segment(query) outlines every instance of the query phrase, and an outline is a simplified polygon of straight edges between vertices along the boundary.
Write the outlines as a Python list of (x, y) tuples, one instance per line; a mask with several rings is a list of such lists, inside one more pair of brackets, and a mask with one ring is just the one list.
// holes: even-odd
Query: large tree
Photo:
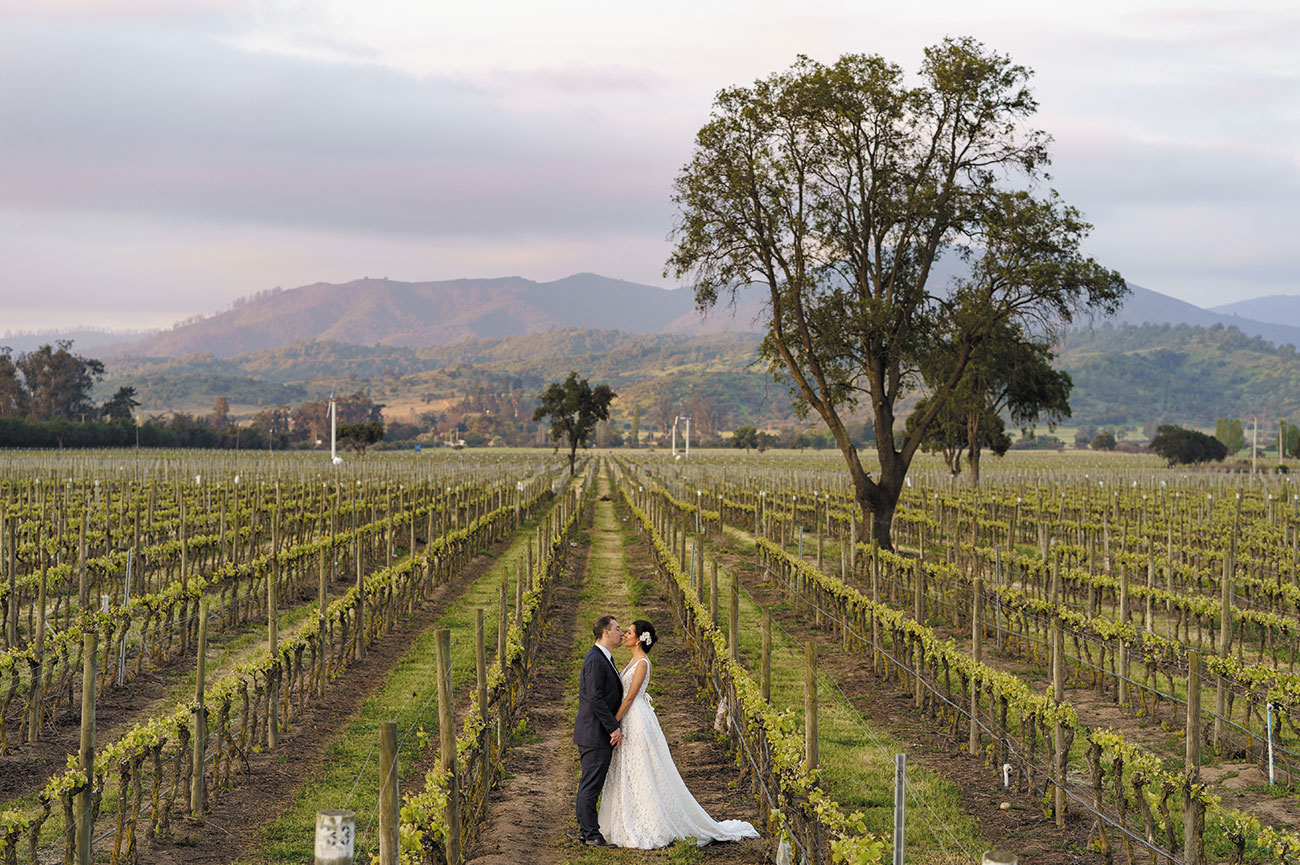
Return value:
[(28, 397), (27, 405), (30, 417), (38, 420), (79, 419), (86, 414), (97, 415), (97, 408), (91, 403), (90, 395), (93, 384), (105, 374), (102, 361), (77, 355), (71, 352), (72, 340), (59, 340), (54, 345), (46, 344), (34, 351), (21, 354), (16, 365), (23, 377)]
[(346, 423), (339, 425), (337, 429), (338, 441), (346, 447), (350, 447), (363, 457), (368, 446), (375, 444), (382, 440), (385, 435), (385, 428), (382, 422), (375, 420), (363, 422)]
[(117, 391), (100, 409), (100, 413), (103, 418), (111, 420), (128, 420), (132, 418), (133, 412), (140, 404), (135, 398), (136, 390), (133, 386), (121, 386)]
[(1171, 425), (1161, 425), (1150, 444), (1151, 450), (1167, 460), (1169, 467), (1178, 464), (1191, 464), (1223, 460), (1229, 453), (1228, 448), (1217, 438), (1200, 432)]
[[(987, 408), (981, 409), (959, 404), (951, 398), (930, 423), (922, 437), (920, 446), (923, 451), (941, 453), (951, 475), (956, 476), (961, 473), (963, 455), (970, 454), (973, 477), (977, 477), (978, 454), (986, 447), (1001, 457), (1009, 449), (1011, 441), (1005, 430), (1005, 424), (1000, 414)], [(923, 398), (907, 419), (905, 430), (908, 434), (928, 412), (928, 399)], [(976, 429), (977, 447), (971, 448), (971, 427)], [(978, 415), (972, 422), (971, 413)]]
[[(1122, 278), (1079, 252), (1090, 227), (1075, 209), (1037, 188), (1048, 163), (1048, 137), (1027, 124), (1037, 105), (1027, 85), (1030, 72), (970, 38), (948, 39), (926, 50), (917, 85), (905, 83), (903, 69), (878, 56), (846, 55), (830, 67), (802, 57), (786, 72), (717, 94), (710, 120), (697, 132), (695, 152), (674, 183), (678, 215), (667, 273), (692, 280), (698, 308), (706, 309), (751, 283), (765, 293), (767, 334), (761, 349), (773, 372), (789, 383), (800, 413), (817, 412), (843, 454), (859, 506), (877, 541), (890, 548), (892, 520), (908, 467), (928, 428), (959, 382), (972, 355), (999, 322), (1031, 323), (1042, 333), (1063, 325), (1084, 309), (1114, 311), (1126, 290)], [(919, 372), (930, 353), (947, 343), (954, 354), (950, 377), (933, 388), (926, 413), (898, 444), (893, 437), (898, 401), (918, 383)], [(876, 432), (880, 470), (874, 476), (864, 467), (843, 418), (862, 399), (868, 400)], [(966, 276), (932, 286), (934, 266), (945, 252), (964, 263)]]
[[(1052, 426), (1070, 415), (1069, 396), (1072, 384), (1069, 374), (1051, 367), (1054, 354), (1048, 342), (1028, 336), (1016, 322), (1004, 320), (995, 324), (968, 361), (966, 369), (952, 390), (946, 405), (934, 416), (922, 441), (922, 447), (943, 452), (953, 475), (960, 473), (960, 452), (967, 453), (972, 486), (979, 486), (980, 456), (986, 446), (1001, 456), (1010, 446), (1002, 417), (1005, 413), (1015, 425), (1026, 431), (1041, 420)], [(953, 345), (941, 345), (932, 352), (922, 368), (923, 379), (932, 390), (950, 379), (957, 353)], [(923, 400), (908, 418), (907, 427), (909, 433), (928, 411), (928, 400)]]
[(28, 396), (17, 367), (12, 358), (11, 349), (7, 347), (0, 347), (0, 417), (21, 417), (26, 415), (28, 410)]
[(1247, 446), (1242, 421), (1236, 418), (1219, 418), (1216, 423), (1216, 431), (1214, 437), (1222, 443), (1227, 450), (1228, 454), (1235, 454)]
[(610, 403), (616, 395), (607, 385), (601, 384), (593, 388), (586, 379), (578, 379), (576, 372), (572, 370), (563, 383), (554, 382), (538, 396), (539, 403), (533, 417), (534, 422), (549, 417), (551, 421), (551, 438), (558, 444), (562, 438), (568, 443), (570, 476), (573, 476), (577, 449), (580, 445), (585, 447), (598, 422), (608, 420)]

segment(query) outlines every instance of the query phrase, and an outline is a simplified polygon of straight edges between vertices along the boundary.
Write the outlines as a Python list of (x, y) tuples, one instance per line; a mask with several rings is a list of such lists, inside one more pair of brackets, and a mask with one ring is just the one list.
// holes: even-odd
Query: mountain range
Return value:
[[(223, 395), (241, 417), (268, 405), (291, 404), (363, 387), (405, 418), (461, 398), (477, 388), (509, 385), (533, 393), (573, 368), (596, 381), (608, 381), (620, 394), (621, 412), (654, 404), (667, 392), (675, 401), (707, 393), (734, 423), (783, 423), (792, 419), (788, 393), (772, 379), (758, 355), (763, 292), (752, 290), (700, 317), (689, 289), (670, 290), (584, 273), (546, 283), (517, 277), (420, 282), (369, 279), (261, 292), (220, 313), (188, 319), (166, 330), (127, 338), (109, 333), (21, 334), (0, 339), (17, 350), (62, 337), (75, 339), (75, 349), (105, 360), (108, 374), (95, 393), (101, 399), (123, 384), (136, 387), (145, 411), (205, 412)], [(1079, 321), (1060, 348), (1059, 364), (1074, 376), (1075, 421), (1138, 425), (1154, 419), (1212, 425), (1215, 417), (1261, 412), (1276, 416), (1300, 416), (1300, 394), (1293, 400), (1291, 383), (1300, 377), (1300, 297), (1278, 295), (1205, 309), (1132, 284), (1132, 293), (1118, 316), (1104, 321)]]
[[(762, 309), (762, 292), (753, 289), (741, 292), (733, 309), (725, 303), (702, 317), (695, 309), (693, 294), (687, 289), (669, 290), (582, 272), (550, 283), (517, 277), (410, 282), (366, 278), (340, 284), (317, 283), (288, 290), (271, 290), (237, 302), (229, 310), (185, 320), (169, 329), (111, 343), (98, 333), (93, 341), (100, 357), (180, 357), (206, 353), (225, 358), (315, 341), (414, 348), (449, 345), (468, 340), (507, 338), (566, 328), (688, 335), (753, 332)], [(1119, 323), (1236, 327), (1249, 336), (1259, 336), (1276, 344), (1300, 345), (1300, 296), (1274, 295), (1207, 309), (1131, 284), (1132, 293), (1114, 320)], [(89, 348), (84, 339), (77, 338), (78, 347)]]
[(461, 279), (437, 282), (406, 282), (367, 278), (341, 284), (318, 283), (293, 289), (266, 291), (216, 314), (187, 321), (137, 340), (117, 343), (100, 350), (107, 357), (180, 357), (201, 352), (225, 358), (314, 341), (413, 348), (454, 344), (465, 340), (504, 338), (572, 327), (640, 333), (701, 334), (752, 331), (757, 305), (744, 303), (733, 316), (726, 308), (702, 317), (695, 312), (693, 295), (687, 290), (668, 290), (582, 272), (556, 281), (540, 283), (517, 276), (489, 279)]

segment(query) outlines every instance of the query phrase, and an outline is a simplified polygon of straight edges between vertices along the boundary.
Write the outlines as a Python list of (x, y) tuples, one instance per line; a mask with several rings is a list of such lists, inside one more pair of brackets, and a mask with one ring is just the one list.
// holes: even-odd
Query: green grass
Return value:
[[(567, 719), (571, 723), (577, 708), (577, 678), (581, 663), (592, 644), (590, 628), (594, 619), (603, 614), (613, 614), (625, 629), (636, 618), (646, 618), (645, 602), (655, 591), (655, 585), (645, 578), (650, 575), (636, 572), (629, 568), (625, 555), (626, 546), (638, 543), (637, 533), (622, 521), (612, 501), (598, 501), (595, 507), (585, 582), (580, 597), (578, 620), (578, 637), (567, 675), (570, 684)], [(658, 865), (695, 865), (706, 860), (707, 852), (689, 840), (682, 840), (664, 849), (651, 851), (610, 848), (585, 848), (568, 859), (568, 865), (627, 865), (631, 863), (654, 863)], [(655, 677), (690, 675), (688, 671), (660, 661), (654, 668)], [(600, 493), (611, 493), (606, 475), (601, 474)], [(575, 794), (580, 773), (575, 752), (573, 780)], [(615, 649), (616, 661), (620, 661), (626, 650)], [(576, 818), (571, 817), (572, 829), (576, 831)]]
[[(417, 761), (435, 759), (438, 746), (438, 731), (434, 628), (427, 629), (415, 642), (374, 695), (363, 703), (357, 716), (331, 743), (315, 772), (292, 796), (278, 817), (257, 831), (259, 847), (239, 863), (310, 861), (313, 854), (315, 816), (318, 811), (343, 807), (357, 812), (356, 859), (363, 862), (378, 851), (378, 739), (381, 722), (397, 721), (399, 742), (399, 785), (404, 791), (408, 784), (422, 781), (423, 772), (416, 767)], [(507, 594), (513, 616), (514, 590), (519, 563), (525, 559), (538, 519), (525, 523), (496, 566), (466, 589), (438, 620), (438, 626), (452, 629), (452, 686), (459, 708), (457, 730), (464, 716), (463, 707), (475, 680), (473, 633), (476, 607), (485, 607), (485, 638), (490, 662), (495, 653), (501, 571), (507, 573)], [(526, 724), (516, 734), (528, 735)]]
[[(826, 789), (842, 807), (863, 812), (868, 831), (892, 834), (894, 754), (910, 750), (881, 729), (874, 728), (843, 696), (823, 670), (819, 675), (818, 737), (821, 778)], [(971, 856), (986, 847), (974, 820), (962, 809), (959, 790), (949, 781), (913, 762), (908, 766), (909, 812), (905, 841), (908, 854), (923, 858), (944, 854), (945, 849)], [(771, 666), (771, 703), (779, 710), (788, 712), (797, 729), (803, 730), (805, 661), (803, 644), (780, 629), (775, 619), (773, 623)], [(761, 608), (752, 596), (742, 590), (739, 603), (741, 661), (757, 680), (761, 657)], [(752, 542), (740, 532), (728, 528), (729, 547), (743, 557), (752, 559), (756, 551)], [(719, 592), (729, 596), (730, 572), (719, 564)]]

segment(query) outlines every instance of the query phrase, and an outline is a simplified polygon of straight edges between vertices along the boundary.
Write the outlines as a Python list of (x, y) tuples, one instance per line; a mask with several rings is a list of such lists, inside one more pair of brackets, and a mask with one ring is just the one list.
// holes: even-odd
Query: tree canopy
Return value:
[(337, 429), (338, 441), (363, 456), (368, 446), (376, 444), (384, 438), (385, 428), (381, 421), (373, 420), (369, 421), (340, 424)]
[(576, 371), (571, 371), (563, 383), (553, 382), (538, 397), (539, 403), (533, 417), (534, 422), (549, 417), (551, 421), (550, 435), (557, 444), (564, 438), (569, 445), (569, 464), (570, 476), (574, 473), (576, 451), (579, 446), (587, 446), (592, 433), (598, 423), (609, 419), (609, 406), (616, 395), (607, 385), (601, 384), (593, 388), (586, 379), (578, 379)]
[(1153, 451), (1166, 459), (1170, 466), (1177, 464), (1191, 464), (1223, 460), (1229, 453), (1227, 447), (1215, 437), (1193, 430), (1171, 425), (1161, 425), (1150, 446)]
[[(1052, 368), (1053, 350), (1046, 342), (1030, 338), (1017, 323), (1005, 320), (995, 324), (969, 360), (946, 405), (934, 416), (927, 431), (922, 436), (922, 449), (943, 452), (950, 471), (955, 475), (961, 472), (961, 452), (967, 453), (972, 486), (979, 483), (980, 454), (985, 447), (1002, 456), (1011, 445), (1002, 416), (1006, 412), (1013, 423), (1026, 431), (1042, 419), (1052, 426), (1070, 415), (1069, 394), (1072, 386), (1069, 374)], [(933, 391), (950, 379), (956, 353), (953, 346), (939, 346), (921, 367), (924, 381)], [(929, 400), (924, 399), (906, 421), (908, 434), (928, 414)]]
[[(709, 120), (697, 133), (694, 154), (675, 180), (673, 199), (678, 211), (666, 273), (693, 281), (697, 305), (704, 310), (754, 284), (766, 297), (766, 337), (761, 350), (774, 374), (788, 383), (801, 413), (816, 412), (846, 460), (856, 499), (876, 541), (889, 548), (892, 519), (911, 458), (958, 385), (974, 352), (998, 324), (1009, 321), (1048, 334), (1084, 310), (1115, 311), (1127, 290), (1120, 275), (1081, 255), (1080, 244), (1092, 227), (1053, 193), (1036, 191), (1049, 160), (1047, 135), (1027, 124), (1037, 105), (1027, 85), (1031, 72), (969, 38), (947, 39), (927, 49), (916, 86), (906, 83), (902, 68), (876, 55), (845, 55), (829, 67), (802, 56), (788, 71), (718, 93)], [(926, 411), (898, 444), (893, 437), (898, 400), (915, 387), (929, 355), (946, 344), (953, 351), (950, 375), (933, 389)], [(862, 465), (843, 418), (861, 399), (870, 403), (881, 469), (874, 478)], [(931, 284), (936, 264), (945, 253), (963, 262), (967, 274), (944, 285)]]
[(1219, 418), (1216, 423), (1216, 430), (1214, 437), (1224, 445), (1228, 454), (1235, 454), (1247, 446), (1242, 421), (1237, 418)]
[(132, 386), (123, 386), (118, 388), (114, 396), (107, 400), (101, 408), (100, 413), (103, 418), (113, 420), (128, 420), (132, 418), (134, 409), (141, 404), (135, 399), (136, 389)]
[(101, 361), (73, 354), (71, 340), (62, 340), (22, 354), (14, 361), (8, 348), (0, 349), (0, 416), (26, 417), (32, 420), (83, 420), (88, 415), (93, 418), (100, 412), (91, 402), (90, 395), (94, 383), (103, 376), (104, 366)]

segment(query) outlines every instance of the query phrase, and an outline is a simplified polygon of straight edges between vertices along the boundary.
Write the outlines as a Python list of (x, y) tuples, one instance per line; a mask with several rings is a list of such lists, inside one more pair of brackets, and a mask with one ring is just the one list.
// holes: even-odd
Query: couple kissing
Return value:
[[(594, 645), (587, 654), (580, 673), (579, 700), (573, 741), (578, 747), (582, 767), (576, 806), (580, 838), (587, 845), (653, 849), (666, 846), (679, 839), (694, 838), (701, 847), (714, 841), (728, 841), (759, 837), (752, 824), (738, 820), (714, 821), (688, 790), (675, 764), (646, 689), (650, 679), (649, 654), (658, 639), (652, 623), (638, 619), (625, 631), (613, 616), (604, 615), (593, 622)], [(631, 651), (631, 659), (620, 673), (611, 651), (621, 646)]]

